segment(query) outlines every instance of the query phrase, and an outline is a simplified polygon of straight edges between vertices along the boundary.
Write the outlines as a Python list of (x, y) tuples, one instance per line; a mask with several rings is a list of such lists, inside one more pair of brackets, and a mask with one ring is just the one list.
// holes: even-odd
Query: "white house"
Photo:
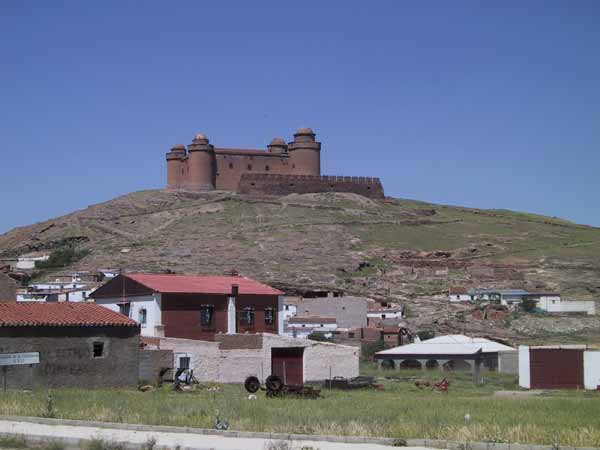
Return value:
[(46, 252), (33, 252), (28, 254), (20, 255), (17, 260), (16, 267), (17, 269), (26, 270), (34, 269), (36, 261), (44, 261), (49, 260), (50, 254)]
[(462, 287), (449, 287), (449, 295), (448, 297), (449, 301), (454, 303), (461, 302), (469, 302), (473, 300), (473, 297), (469, 293), (467, 289)]
[(549, 313), (584, 313), (588, 315), (596, 315), (596, 307), (594, 301), (563, 301), (560, 296), (541, 296), (537, 301), (537, 308), (545, 311)]
[(403, 308), (396, 308), (392, 307), (390, 308), (381, 308), (371, 309), (367, 310), (367, 319), (379, 319), (381, 320), (386, 319), (399, 319), (403, 318)]
[(297, 316), (290, 318), (287, 322), (287, 327), (284, 334), (291, 337), (306, 338), (313, 332), (322, 333), (325, 337), (330, 338), (333, 336), (333, 332), (337, 330), (337, 323), (335, 317), (305, 316)]

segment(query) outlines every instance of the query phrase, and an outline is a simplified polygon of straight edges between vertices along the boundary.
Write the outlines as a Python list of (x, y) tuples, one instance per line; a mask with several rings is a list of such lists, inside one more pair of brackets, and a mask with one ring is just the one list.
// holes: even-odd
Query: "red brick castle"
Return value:
[(316, 141), (314, 132), (309, 128), (300, 128), (294, 133), (294, 141), (287, 143), (281, 138), (273, 138), (266, 150), (214, 147), (204, 134), (197, 134), (190, 145), (175, 144), (166, 156), (167, 166), (167, 189), (177, 189), (195, 191), (221, 190), (238, 192), (246, 194), (285, 195), (292, 193), (329, 192), (352, 192), (374, 198), (384, 198), (383, 188), (378, 178), (362, 177), (321, 176), (320, 161), (321, 143)]

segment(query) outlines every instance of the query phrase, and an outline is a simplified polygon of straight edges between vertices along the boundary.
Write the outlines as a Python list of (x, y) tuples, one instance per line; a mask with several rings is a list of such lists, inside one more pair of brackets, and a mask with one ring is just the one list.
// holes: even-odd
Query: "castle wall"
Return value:
[(372, 198), (380, 199), (384, 198), (384, 190), (379, 178), (363, 177), (329, 176), (289, 175), (265, 174), (247, 174), (242, 174), (238, 190), (242, 194), (256, 194), (282, 196), (281, 195), (327, 192), (349, 192)]
[(292, 167), (288, 154), (273, 154), (263, 151), (256, 150), (256, 151), (243, 150), (235, 151), (215, 148), (217, 166), (216, 185), (216, 190), (237, 191), (241, 177), (244, 173), (266, 173), (283, 174), (292, 173)]

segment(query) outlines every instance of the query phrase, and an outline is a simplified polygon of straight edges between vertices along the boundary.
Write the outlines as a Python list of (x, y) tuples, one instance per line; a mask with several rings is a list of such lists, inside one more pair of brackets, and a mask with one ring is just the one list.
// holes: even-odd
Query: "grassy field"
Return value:
[[(450, 374), (450, 393), (444, 394), (414, 387), (414, 379), (424, 376), (423, 372), (394, 372), (405, 378), (399, 381), (385, 380), (385, 391), (323, 391), (323, 398), (316, 400), (286, 399), (268, 399), (260, 392), (257, 400), (249, 400), (242, 386), (218, 386), (218, 391), (202, 389), (189, 393), (174, 393), (168, 385), (157, 391), (145, 393), (125, 390), (102, 390), (58, 389), (51, 391), (52, 408), (48, 409), (47, 392), (10, 392), (0, 396), (0, 415), (44, 416), (116, 422), (170, 425), (212, 428), (217, 417), (228, 421), (234, 430), (343, 435), (364, 435), (381, 437), (446, 439), (460, 441), (479, 441), (520, 443), (559, 444), (565, 446), (600, 446), (600, 394), (593, 392), (556, 392), (543, 396), (517, 399), (492, 397), (495, 390), (517, 389), (514, 377), (492, 374), (486, 376), (483, 385), (475, 386), (466, 374)], [(376, 369), (368, 366), (363, 372), (380, 375)], [(440, 374), (435, 372), (424, 375), (439, 378)], [(465, 414), (470, 414), (470, 421), (465, 421)]]

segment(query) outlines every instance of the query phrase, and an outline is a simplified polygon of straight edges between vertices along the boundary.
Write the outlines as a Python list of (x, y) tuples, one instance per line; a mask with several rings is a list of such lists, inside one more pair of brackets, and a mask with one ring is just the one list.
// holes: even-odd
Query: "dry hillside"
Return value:
[[(232, 193), (218, 192), (199, 194), (155, 190), (134, 193), (35, 225), (18, 228), (0, 236), (0, 258), (36, 250), (61, 248), (70, 243), (90, 253), (69, 268), (122, 267), (131, 271), (172, 271), (180, 273), (217, 273), (232, 269), (290, 291), (330, 290), (406, 302), (415, 319), (450, 332), (473, 326), (470, 311), (447, 306), (443, 300), (449, 285), (514, 287), (560, 290), (567, 299), (600, 299), (600, 229), (579, 225), (559, 219), (501, 210), (484, 210), (429, 204), (410, 200), (392, 199), (380, 202), (352, 194), (308, 194), (266, 199), (243, 197)], [(525, 317), (496, 322), (499, 335), (521, 335), (553, 332), (568, 335), (592, 333), (600, 327), (596, 319), (579, 318), (565, 328), (554, 319)], [(485, 329), (488, 325), (481, 320), (476, 326)]]

